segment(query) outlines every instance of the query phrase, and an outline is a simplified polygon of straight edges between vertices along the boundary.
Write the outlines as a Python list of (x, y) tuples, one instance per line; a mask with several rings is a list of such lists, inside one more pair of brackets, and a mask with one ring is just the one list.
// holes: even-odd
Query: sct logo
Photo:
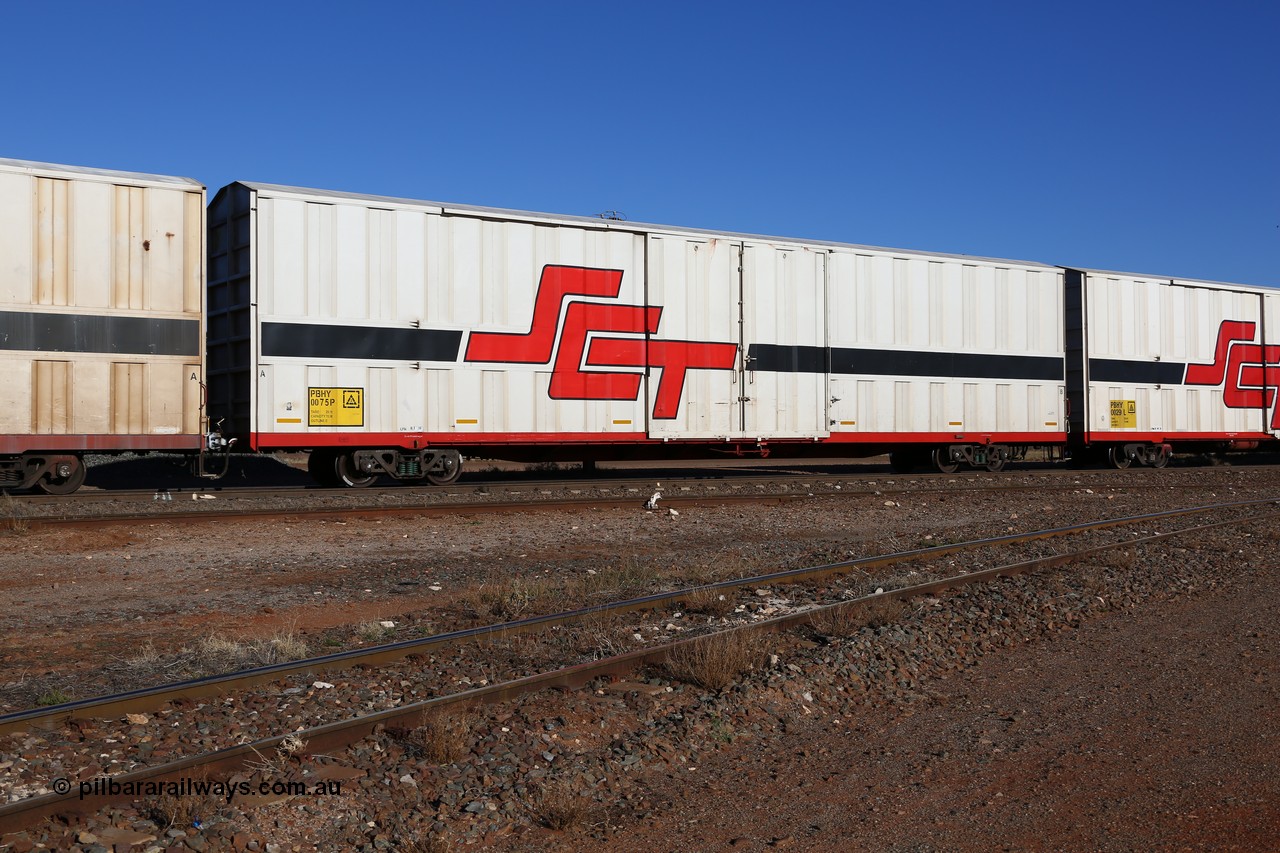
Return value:
[(1224, 321), (1220, 326), (1215, 349), (1214, 361), (1209, 364), (1187, 364), (1184, 383), (1190, 385), (1223, 386), (1223, 403), (1229, 408), (1271, 409), (1271, 429), (1280, 429), (1280, 408), (1274, 408), (1277, 387), (1280, 383), (1280, 346), (1254, 343), (1256, 324), (1251, 321)]
[[(464, 358), (466, 362), (550, 365), (555, 356), (548, 395), (554, 399), (637, 400), (646, 368), (659, 368), (662, 372), (654, 397), (652, 416), (656, 419), (676, 418), (688, 369), (731, 370), (736, 364), (738, 345), (731, 343), (655, 340), (649, 337), (658, 330), (662, 308), (575, 300), (566, 297), (617, 298), (621, 287), (623, 271), (550, 265), (543, 268), (535, 300), (532, 322), (529, 333), (471, 333)], [(592, 371), (588, 367), (633, 368), (634, 372)]]

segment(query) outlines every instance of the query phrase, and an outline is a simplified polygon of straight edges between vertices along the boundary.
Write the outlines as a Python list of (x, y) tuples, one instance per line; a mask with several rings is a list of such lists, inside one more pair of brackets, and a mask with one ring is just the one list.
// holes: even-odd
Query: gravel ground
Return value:
[[(114, 721), (87, 722), (55, 732), (17, 738), (12, 753), (0, 749), (0, 759), (12, 762), (6, 777), (0, 779), (0, 801), (47, 793), (48, 779), (114, 774), (347, 718), (503, 680), (508, 680), (713, 630), (756, 622), (905, 585), (1051, 555), (1064, 546), (1061, 542), (1034, 541), (1026, 544), (994, 546), (867, 571), (860, 569), (817, 583), (753, 585), (724, 591), (710, 601), (691, 594), (670, 607), (612, 618), (597, 617), (544, 632), (487, 639), (452, 648), (416, 653), (403, 662), (378, 667), (376, 679), (363, 666), (320, 672), (328, 687), (316, 688), (316, 673), (279, 679), (257, 688), (199, 702), (184, 700)], [(554, 602), (616, 599), (620, 591), (607, 571), (589, 577), (593, 585), (569, 591), (553, 589)], [(1071, 536), (1071, 549), (1131, 540), (1132, 531), (1107, 530)], [(172, 678), (180, 659), (148, 661), (145, 670)], [(1166, 519), (1162, 530), (1202, 523), (1201, 517)], [(1257, 509), (1236, 508), (1215, 513), (1215, 518), (1244, 517)], [(385, 639), (397, 632), (380, 627), (368, 639)], [(649, 592), (650, 577), (630, 577), (645, 584), (638, 592)], [(461, 627), (439, 622), (438, 630)], [(140, 678), (141, 665), (130, 672)], [(514, 588), (532, 593), (533, 586)]]
[[(853, 714), (838, 723), (820, 718), (772, 741), (775, 749), (725, 749), (701, 761), (696, 782), (687, 775), (658, 771), (640, 785), (657, 818), (623, 817), (615, 833), (631, 850), (765, 849), (790, 845), (801, 849), (962, 850), (1275, 850), (1280, 842), (1280, 774), (1275, 743), (1280, 736), (1280, 660), (1276, 649), (1280, 607), (1273, 560), (1269, 566), (1237, 564), (1221, 580), (1170, 601), (1134, 600), (1076, 628), (1045, 633), (1037, 642), (984, 657), (980, 665), (927, 681), (918, 700)], [(576, 836), (571, 846), (588, 850), (616, 846)]]
[[(187, 819), (130, 810), (104, 814), (67, 831), (52, 826), (9, 842), (93, 849), (151, 835), (135, 849), (348, 849), (445, 849), (470, 843), (666, 849), (781, 846), (884, 849), (1101, 848), (1212, 846), (1218, 837), (1247, 850), (1276, 846), (1276, 767), (1257, 739), (1275, 736), (1274, 539), (1260, 526), (1135, 551), (1078, 575), (1001, 581), (985, 589), (920, 603), (894, 623), (841, 638), (800, 632), (773, 639), (755, 674), (714, 695), (657, 671), (575, 694), (533, 697), (471, 719), (466, 758), (439, 765), (422, 753), (421, 735), (386, 732), (338, 756), (279, 756), (256, 776), (341, 777), (344, 795), (304, 804), (282, 798), (254, 810), (208, 809), (198, 831)], [(0, 579), (29, 609), (5, 613), (5, 661), (14, 702), (31, 683), (93, 686), (86, 671), (141, 635), (168, 650), (203, 629), (251, 636), (288, 626), (314, 640), (365, 618), (392, 616), (413, 624), (443, 620), (461, 592), (492, 576), (495, 561), (531, 577), (584, 575), (620, 557), (692, 574), (798, 565), (959, 539), (1194, 502), (1271, 494), (1272, 473), (1208, 470), (1191, 491), (990, 495), (831, 499), (759, 512), (737, 507), (681, 514), (536, 515), (499, 527), (453, 519), (393, 522), (355, 531), (316, 523), (267, 531), (221, 531), (211, 547), (207, 531), (156, 528), (117, 537), (86, 533), (61, 557), (42, 533), (9, 534)], [(1217, 602), (1235, 595), (1240, 629), (1215, 632)], [(45, 743), (18, 741), (10, 747), (21, 760), (40, 761)], [(399, 592), (405, 578), (442, 586), (429, 594)], [(1252, 828), (1221, 836), (1234, 813)], [(739, 816), (748, 809), (759, 817), (748, 832)], [(568, 829), (545, 828), (567, 815)], [(1196, 805), (1207, 790), (1213, 807)]]
[[(963, 540), (1186, 505), (1188, 488), (1224, 501), (1269, 495), (1274, 470), (1204, 469), (1178, 472), (1177, 488), (1114, 491), (1095, 481), (1108, 472), (1081, 472), (1081, 485), (1068, 492), (873, 494), (885, 481), (873, 481), (870, 493), (770, 507), (730, 506), (684, 511), (679, 517), (633, 509), (531, 514), (505, 517), (362, 520), (354, 509), (351, 520), (260, 524), (139, 523), (131, 529), (9, 531), (0, 561), (0, 590), (13, 606), (0, 614), (0, 712), (20, 710), (52, 696), (80, 698), (174, 679), (163, 667), (192, 654), (194, 640), (211, 637), (247, 642), (286, 633), (304, 641), (315, 654), (363, 644), (369, 623), (396, 621), (398, 637), (432, 633), (457, 624), (459, 604), (484, 583), (493, 588), (515, 580), (572, 586), (593, 571), (652, 578), (653, 586), (666, 588)], [(1017, 481), (1062, 486), (1063, 476), (1032, 474)], [(896, 488), (936, 482), (895, 480)]]

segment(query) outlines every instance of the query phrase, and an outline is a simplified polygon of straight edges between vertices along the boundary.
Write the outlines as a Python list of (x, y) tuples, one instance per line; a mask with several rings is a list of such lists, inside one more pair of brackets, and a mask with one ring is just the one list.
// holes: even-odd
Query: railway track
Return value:
[(8, 493), (6, 499), (18, 506), (30, 508), (116, 502), (154, 502), (166, 496), (174, 502), (196, 502), (204, 495), (220, 499), (268, 500), (301, 497), (354, 501), (402, 498), (425, 501), (481, 495), (523, 494), (531, 492), (648, 489), (659, 483), (677, 489), (684, 487), (738, 487), (809, 482), (841, 484), (847, 488), (872, 487), (901, 488), (903, 484), (924, 485), (935, 482), (951, 484), (988, 483), (1037, 477), (1047, 480), (1064, 478), (1106, 486), (1120, 484), (1168, 484), (1182, 477), (1216, 472), (1229, 475), (1274, 469), (1270, 464), (1234, 465), (1227, 467), (1197, 465), (1156, 470), (1148, 469), (1070, 468), (1060, 464), (1054, 467), (1011, 467), (997, 474), (975, 470), (944, 474), (936, 472), (893, 473), (878, 466), (837, 465), (811, 469), (800, 466), (781, 466), (767, 473), (758, 473), (758, 468), (637, 470), (631, 474), (615, 471), (591, 477), (552, 476), (503, 478), (475, 477), (442, 487), (411, 483), (388, 483), (360, 489), (323, 487), (304, 480), (290, 486), (239, 486), (226, 481), (195, 482), (139, 488), (83, 488), (72, 495), (61, 496), (38, 493)]
[[(660, 506), (683, 508), (741, 503), (777, 503), (821, 496), (857, 497), (944, 493), (1065, 492), (1094, 487), (1119, 492), (1174, 488), (1176, 482), (1115, 482), (1119, 477), (1080, 478), (1078, 471), (1067, 480), (1027, 482), (988, 475), (880, 478), (875, 480), (840, 479), (799, 475), (638, 483), (634, 480), (527, 484), (503, 488), (482, 486), (470, 491), (448, 490), (433, 494), (399, 488), (385, 490), (315, 489), (250, 489), (233, 491), (235, 503), (199, 500), (205, 493), (191, 491), (189, 499), (155, 504), (152, 492), (127, 493), (103, 510), (101, 500), (82, 501), (77, 497), (33, 496), (11, 515), (30, 529), (105, 526), (159, 521), (210, 522), (317, 519), (359, 516), (382, 517), (461, 515), (537, 511), (630, 508), (644, 503), (655, 491), (661, 494)], [(119, 509), (118, 503), (143, 502), (145, 509)], [(380, 497), (395, 503), (376, 503)], [(519, 496), (503, 499), (502, 494)]]
[[(1273, 511), (1248, 516), (1255, 510), (1275, 507), (1276, 499), (1266, 499), (1188, 508), (935, 547), (721, 582), (700, 589), (712, 592), (819, 581), (834, 576), (988, 548), (1004, 548), (1015, 544), (1212, 514), (1235, 514), (1239, 517), (1192, 525), (1186, 528), (1111, 542), (963, 574), (951, 574), (895, 589), (831, 603), (817, 603), (768, 619), (728, 630), (779, 630), (810, 619), (820, 608), (936, 594), (946, 589), (1043, 567), (1060, 565), (1114, 548), (1154, 542), (1190, 532), (1252, 521), (1277, 514)], [(224, 676), (0, 718), (0, 732), (35, 726), (55, 726), (74, 718), (114, 716), (180, 699), (189, 701), (280, 679), (289, 674), (322, 672), (328, 669), (383, 666), (411, 655), (424, 656), (450, 645), (545, 629), (610, 614), (675, 606), (700, 590), (684, 589), (512, 622)], [(662, 660), (677, 647), (694, 639), (645, 646), (601, 660), (543, 671), (484, 687), (397, 706), (359, 717), (328, 722), (299, 733), (313, 751), (333, 749), (363, 737), (378, 726), (409, 722), (427, 710), (461, 703), (496, 701), (548, 686), (573, 686), (606, 674), (622, 674), (641, 664)], [(197, 771), (219, 774), (280, 746), (285, 734), (137, 770), (115, 777), (122, 782), (167, 779)], [(0, 830), (21, 826), (67, 808), (75, 798), (53, 794), (26, 799), (0, 809)]]

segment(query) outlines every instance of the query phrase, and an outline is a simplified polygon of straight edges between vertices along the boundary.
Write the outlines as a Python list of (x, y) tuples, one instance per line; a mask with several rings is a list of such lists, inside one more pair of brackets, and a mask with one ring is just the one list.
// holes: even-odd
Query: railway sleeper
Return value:
[(0, 458), (0, 490), (25, 489), (33, 488), (48, 494), (64, 495), (73, 493), (85, 482), (87, 467), (79, 456), (68, 454), (24, 454)]
[(382, 474), (398, 480), (415, 481), (424, 479), (436, 485), (447, 485), (456, 481), (461, 473), (463, 459), (455, 450), (424, 450), (410, 451), (393, 449), (359, 449), (350, 451), (327, 449), (312, 450), (307, 467), (314, 478), (323, 485), (357, 487), (369, 486)]

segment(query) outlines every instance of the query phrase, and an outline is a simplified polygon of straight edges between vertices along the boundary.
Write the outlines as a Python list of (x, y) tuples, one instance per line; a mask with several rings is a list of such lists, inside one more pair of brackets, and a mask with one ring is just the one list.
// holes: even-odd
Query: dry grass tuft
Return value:
[(222, 805), (217, 798), (192, 794), (177, 796), (169, 794), (164, 794), (147, 802), (143, 815), (151, 820), (163, 831), (173, 828), (188, 830), (198, 821), (205, 822), (218, 813)]
[(296, 758), (300, 758), (305, 751), (307, 742), (295, 733), (291, 733), (282, 740), (274, 749), (274, 754), (265, 754), (253, 748), (257, 761), (247, 761), (246, 766), (253, 771), (269, 778), (289, 776), (290, 764)]
[(569, 780), (561, 779), (547, 781), (530, 804), (530, 808), (537, 820), (543, 825), (553, 830), (563, 830), (582, 824), (587, 818), (590, 812), (591, 803), (588, 797), (578, 791)]
[(125, 659), (125, 665), (131, 669), (148, 671), (153, 670), (161, 665), (162, 657), (151, 640), (147, 640), (144, 644), (138, 647), (133, 655)]
[(619, 655), (630, 649), (633, 645), (632, 630), (620, 615), (592, 614), (584, 618), (572, 634), (573, 640), (572, 648), (579, 654), (598, 659)]
[(580, 600), (589, 600), (595, 598), (617, 598), (652, 590), (658, 583), (660, 573), (653, 564), (631, 557), (626, 557), (614, 564), (594, 570), (594, 574), (579, 575), (566, 592), (570, 597)]
[(547, 584), (541, 581), (524, 579), (495, 573), (477, 587), (466, 592), (459, 599), (464, 608), (474, 616), (483, 620), (512, 621), (529, 611), (542, 599), (547, 596), (548, 590)]
[(412, 729), (390, 728), (386, 733), (399, 743), (412, 758), (423, 758), (436, 765), (453, 763), (461, 760), (469, 754), (473, 739), (473, 731), (478, 721), (477, 715), (468, 709), (444, 708), (445, 709), (423, 711), (419, 727)]
[(1093, 567), (1081, 571), (1078, 576), (1081, 589), (1085, 594), (1105, 599), (1110, 593), (1110, 585), (1105, 573), (1101, 568)]
[(733, 612), (736, 606), (736, 601), (729, 595), (718, 589), (701, 588), (693, 591), (682, 601), (686, 611), (722, 618)]
[(0, 526), (0, 532), (15, 535), (21, 535), (27, 533), (30, 528), (30, 522), (23, 515), (24, 510), (18, 505), (8, 493), (3, 492), (3, 508), (0, 512), (3, 517), (3, 522)]
[(895, 623), (901, 619), (906, 610), (906, 603), (899, 599), (882, 599), (869, 602), (859, 602), (846, 604), (815, 610), (810, 617), (810, 624), (818, 634), (828, 637), (850, 637), (864, 628), (875, 628)]
[(722, 690), (745, 672), (755, 668), (762, 660), (764, 653), (763, 640), (756, 632), (736, 630), (709, 635), (675, 647), (669, 655), (665, 666), (674, 678), (696, 684), (710, 690)]
[(399, 842), (394, 848), (402, 853), (453, 853), (455, 847), (449, 835), (428, 832)]
[(186, 651), (194, 656), (194, 668), (204, 672), (228, 672), (304, 659), (310, 654), (307, 644), (299, 635), (292, 632), (279, 632), (271, 637), (240, 641), (218, 636), (211, 636), (200, 639), (193, 648)]
[(41, 694), (36, 700), (38, 706), (45, 707), (64, 704), (73, 700), (73, 695), (59, 688), (54, 688)]
[(379, 643), (394, 636), (396, 632), (395, 627), (386, 627), (381, 624), (381, 620), (374, 620), (361, 623), (356, 629), (357, 637), (366, 642)]

